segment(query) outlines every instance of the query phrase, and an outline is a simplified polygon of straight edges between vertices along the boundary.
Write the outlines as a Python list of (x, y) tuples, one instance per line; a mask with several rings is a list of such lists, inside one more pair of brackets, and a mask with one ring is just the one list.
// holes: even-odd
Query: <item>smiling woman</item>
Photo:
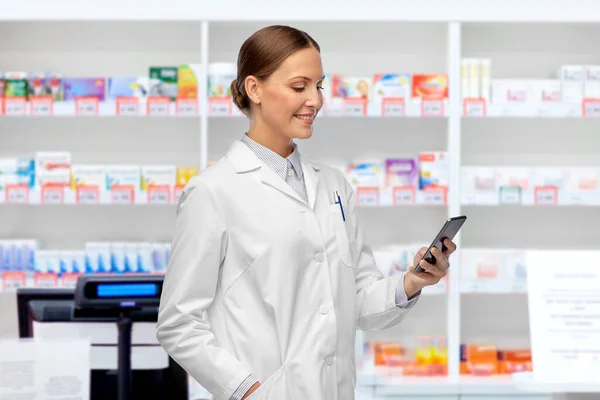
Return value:
[[(357, 213), (355, 192), (340, 170), (304, 158), (294, 140), (311, 138), (314, 119), (322, 105), (323, 68), (318, 44), (305, 32), (286, 26), (271, 26), (258, 31), (242, 44), (238, 59), (238, 75), (231, 85), (235, 103), (250, 119), (249, 130), (233, 143), (224, 157), (189, 181), (180, 197), (176, 227), (161, 297), (156, 337), (168, 353), (217, 400), (353, 400), (357, 370), (354, 356), (356, 330), (385, 329), (400, 323), (417, 300), (422, 287), (436, 284), (447, 273), (449, 255), (457, 248), (451, 241), (446, 242), (447, 252), (432, 250), (436, 260), (435, 266), (421, 260), (422, 271), (385, 277), (377, 266), (371, 248), (364, 240)], [(423, 257), (424, 247), (418, 254), (415, 263)]]
[(322, 105), (323, 99), (321, 91), (324, 77), (319, 44), (305, 32), (290, 27), (276, 25), (261, 29), (248, 38), (241, 47), (237, 61), (238, 77), (230, 84), (234, 102), (239, 109), (250, 118), (250, 128), (247, 134), (249, 138), (271, 149), (283, 157), (287, 157), (292, 151), (292, 139), (308, 139), (312, 134), (312, 124)]

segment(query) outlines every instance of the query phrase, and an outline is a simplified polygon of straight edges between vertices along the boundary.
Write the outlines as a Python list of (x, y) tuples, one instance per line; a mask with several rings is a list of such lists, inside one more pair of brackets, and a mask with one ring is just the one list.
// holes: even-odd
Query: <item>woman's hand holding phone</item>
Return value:
[[(413, 266), (409, 267), (409, 273), (405, 274), (404, 283), (405, 291), (409, 299), (425, 287), (437, 284), (440, 280), (446, 276), (447, 270), (450, 266), (449, 257), (457, 248), (456, 244), (451, 239), (444, 239), (443, 244), (446, 248), (443, 252), (436, 247), (432, 248), (431, 253), (436, 259), (435, 264), (431, 264), (423, 258), (428, 248), (426, 247), (421, 248), (415, 256)], [(414, 271), (417, 264), (421, 267), (420, 271)]]

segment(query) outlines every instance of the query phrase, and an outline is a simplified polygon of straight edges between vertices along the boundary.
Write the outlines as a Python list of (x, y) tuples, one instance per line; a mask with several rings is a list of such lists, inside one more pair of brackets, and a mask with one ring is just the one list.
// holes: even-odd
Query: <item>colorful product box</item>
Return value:
[(189, 180), (190, 180), (198, 173), (199, 169), (196, 167), (189, 167), (179, 166), (176, 170), (176, 185), (179, 186), (185, 186)]
[(368, 101), (370, 100), (372, 96), (371, 92), (372, 80), (371, 78), (361, 77), (344, 77), (343, 80), (344, 84), (343, 89), (343, 96), (341, 97), (348, 98), (357, 99), (359, 98)]
[(71, 186), (72, 179), (71, 176), (71, 154), (68, 152), (35, 152), (36, 176), (36, 183), (38, 187), (49, 186)]
[(110, 100), (114, 100), (120, 97), (135, 97), (139, 99), (144, 99), (147, 97), (149, 90), (144, 84), (149, 80), (145, 77), (108, 77), (107, 92), (107, 98)]
[(160, 82), (157, 88), (156, 88), (159, 96), (164, 96), (168, 97), (173, 101), (177, 98), (178, 94), (178, 67), (150, 67), (149, 72), (149, 79), (156, 79)]
[(407, 100), (410, 98), (411, 90), (411, 74), (376, 74), (373, 79), (373, 98), (374, 102), (380, 102), (385, 98), (402, 98)]
[(409, 186), (418, 187), (418, 178), (419, 174), (417, 160), (413, 158), (399, 158), (395, 159), (387, 159), (385, 162), (385, 166), (386, 186), (396, 187)]
[(0, 158), (0, 190), (5, 190), (7, 185), (27, 185), (31, 190), (35, 185), (35, 162), (33, 159), (23, 158)]
[(131, 187), (137, 191), (140, 187), (141, 178), (140, 167), (136, 165), (106, 165), (107, 187), (106, 189), (110, 191), (114, 186), (120, 186)]
[(82, 78), (70, 78), (66, 77), (63, 79), (64, 93), (64, 97), (65, 101), (74, 101), (78, 97), (92, 97), (98, 99), (98, 101), (105, 101), (106, 95), (106, 79), (102, 77)]
[(347, 166), (347, 175), (349, 181), (354, 188), (361, 187), (382, 187), (384, 180), (384, 167), (381, 162), (363, 162), (361, 163), (353, 163)]
[(60, 275), (69, 274), (80, 274), (85, 273), (85, 251), (81, 250), (64, 250), (60, 252)]
[(27, 73), (23, 72), (8, 72), (5, 76), (5, 91), (4, 93), (5, 97), (28, 97), (28, 77)]
[(159, 165), (155, 166), (142, 166), (142, 172), (141, 189), (145, 191), (152, 186), (167, 186), (172, 189), (176, 183), (176, 166), (172, 165), (168, 165), (162, 166)]
[(414, 74), (412, 77), (412, 96), (413, 100), (419, 102), (424, 99), (448, 99), (448, 76), (445, 74)]
[(449, 155), (445, 152), (422, 152), (419, 157), (419, 189), (422, 190), (442, 188), (448, 188), (449, 182)]
[(85, 245), (85, 267), (86, 273), (111, 273), (111, 250), (109, 242), (87, 242)]
[(79, 187), (95, 187), (99, 190), (105, 190), (108, 185), (105, 166), (99, 165), (80, 165), (74, 164), (71, 169), (72, 175), (72, 184), (71, 186), (74, 190)]

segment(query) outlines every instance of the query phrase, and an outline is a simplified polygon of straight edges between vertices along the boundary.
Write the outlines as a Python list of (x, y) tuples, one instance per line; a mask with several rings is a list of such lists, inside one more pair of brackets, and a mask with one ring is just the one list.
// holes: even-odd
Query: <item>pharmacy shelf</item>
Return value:
[[(198, 117), (200, 108), (199, 100), (189, 99), (172, 101), (163, 98), (151, 99), (125, 98), (112, 101), (99, 101), (92, 99), (82, 99), (78, 101), (53, 102), (46, 99), (27, 101), (17, 98), (0, 98), (0, 116), (8, 118), (43, 117), (159, 117)], [(360, 118), (376, 118), (380, 117), (393, 118), (411, 117), (416, 118), (442, 118), (448, 116), (448, 110), (447, 101), (428, 100), (421, 102), (406, 102), (402, 99), (390, 99), (382, 103), (355, 101), (351, 101), (335, 103), (322, 110), (320, 117), (341, 118), (345, 117)], [(245, 118), (233, 104), (230, 99), (211, 99), (207, 99), (208, 116), (224, 118)]]
[(545, 382), (536, 381), (533, 373), (521, 373), (513, 375), (513, 384), (517, 387), (524, 391), (530, 392), (547, 393), (593, 393), (597, 396), (600, 395), (600, 384), (596, 383), (587, 383), (583, 382), (579, 383), (567, 383)]
[(486, 104), (485, 102), (464, 100), (463, 105), (462, 116), (468, 118), (595, 118), (600, 117), (600, 99), (590, 99), (580, 103), (552, 103), (530, 104), (517, 103), (513, 104)]
[[(167, 187), (150, 188), (145, 191), (129, 187), (115, 188), (111, 191), (102, 190), (92, 187), (82, 187), (76, 190), (68, 188), (52, 187), (31, 190), (24, 186), (16, 185), (0, 191), (0, 204), (57, 205), (55, 204), (78, 205), (144, 205), (148, 204), (161, 205), (177, 204), (184, 187), (171, 188)], [(447, 194), (445, 190), (420, 191), (413, 188), (397, 187), (399, 188), (363, 188), (357, 189), (357, 206), (362, 207), (378, 207), (447, 206)]]

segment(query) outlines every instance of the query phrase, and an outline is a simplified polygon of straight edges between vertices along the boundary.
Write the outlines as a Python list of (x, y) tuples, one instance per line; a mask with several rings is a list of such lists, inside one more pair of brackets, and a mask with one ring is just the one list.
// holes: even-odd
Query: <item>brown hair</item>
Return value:
[(250, 36), (242, 45), (239, 52), (237, 62), (237, 79), (233, 80), (230, 87), (234, 104), (248, 117), (251, 110), (251, 101), (245, 91), (244, 81), (250, 74), (260, 80), (266, 79), (292, 54), (299, 50), (312, 47), (320, 52), (320, 47), (316, 41), (305, 32), (288, 26), (274, 25), (260, 29)]

